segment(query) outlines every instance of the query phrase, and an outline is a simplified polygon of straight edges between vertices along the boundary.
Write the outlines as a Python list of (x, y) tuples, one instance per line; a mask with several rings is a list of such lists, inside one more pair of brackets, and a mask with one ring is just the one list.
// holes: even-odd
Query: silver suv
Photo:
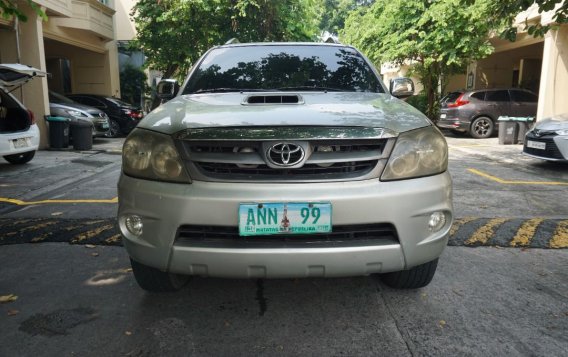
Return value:
[(447, 145), (442, 134), (424, 115), (397, 98), (412, 95), (413, 85), (407, 78), (391, 82), (389, 93), (368, 60), (352, 47), (334, 44), (295, 43), (228, 44), (212, 48), (197, 62), (181, 87), (170, 81), (160, 83), (158, 90), (162, 97), (171, 100), (145, 117), (126, 139), (123, 149), (123, 165), (119, 185), (118, 221), (137, 281), (142, 288), (152, 291), (169, 291), (181, 288), (191, 275), (233, 278), (331, 277), (379, 274), (388, 285), (401, 288), (415, 288), (427, 285), (433, 277), (453, 219), (451, 178), (447, 170)]
[(500, 116), (523, 117), (536, 117), (538, 99), (537, 95), (527, 90), (516, 88), (508, 89), (486, 89), (467, 91), (458, 91), (447, 94), (441, 101), (440, 117), (436, 123), (438, 127), (448, 129), (455, 134), (468, 134), (475, 138), (489, 138), (498, 130), (498, 120)]

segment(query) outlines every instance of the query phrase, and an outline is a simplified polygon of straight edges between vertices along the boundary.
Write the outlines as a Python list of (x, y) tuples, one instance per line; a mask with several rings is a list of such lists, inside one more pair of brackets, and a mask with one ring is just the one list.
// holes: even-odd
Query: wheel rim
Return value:
[(110, 126), (107, 137), (108, 136), (111, 137), (116, 137), (119, 133), (120, 129), (118, 124), (116, 121), (112, 120), (111, 119), (109, 127)]
[(490, 133), (491, 127), (491, 123), (489, 119), (488, 119), (482, 118), (484, 119), (479, 119), (475, 122), (474, 127), (474, 131), (480, 136), (486, 136)]

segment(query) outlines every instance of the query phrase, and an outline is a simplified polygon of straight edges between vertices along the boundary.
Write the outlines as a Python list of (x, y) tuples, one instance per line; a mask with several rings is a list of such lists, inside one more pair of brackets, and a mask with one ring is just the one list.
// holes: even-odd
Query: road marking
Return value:
[(496, 218), (495, 219), (491, 219), (488, 223), (478, 229), (470, 238), (465, 241), (465, 245), (479, 245), (477, 244), (483, 245), (487, 243), (490, 238), (492, 238), (495, 232), (494, 229), (498, 227), (510, 219), (506, 218)]
[(553, 236), (550, 241), (549, 248), (568, 248), (568, 219), (563, 221), (559, 222), (557, 226)]
[(568, 186), (568, 182), (541, 181), (519, 181), (505, 180), (491, 175), (476, 169), (470, 168), (469, 167), (468, 171), (472, 173), (488, 179), (502, 184), (517, 185), (549, 185), (564, 186)]
[(477, 217), (463, 217), (465, 218), (456, 219), (453, 223), (449, 234), (450, 236), (454, 236), (461, 226), (477, 219)]
[(74, 199), (76, 200), (71, 199), (65, 200), (66, 199), (57, 200), (47, 199), (49, 200), (31, 201), (24, 201), (15, 199), (0, 197), (0, 202), (9, 203), (21, 206), (33, 205), (46, 204), (54, 204), (93, 203), (118, 203), (118, 196), (111, 199)]
[(528, 220), (523, 223), (517, 232), (510, 244), (511, 247), (524, 247), (529, 246), (535, 234), (538, 227), (545, 219), (539, 218), (534, 218)]
[(71, 241), (71, 243), (78, 243), (82, 241), (90, 239), (97, 236), (103, 232), (106, 231), (111, 230), (116, 226), (113, 224), (107, 224), (88, 231), (75, 236)]

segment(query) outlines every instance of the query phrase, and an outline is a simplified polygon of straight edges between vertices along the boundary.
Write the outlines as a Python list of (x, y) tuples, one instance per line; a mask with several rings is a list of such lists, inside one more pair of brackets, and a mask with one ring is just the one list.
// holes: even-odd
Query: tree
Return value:
[(193, 63), (210, 47), (221, 44), (234, 37), (242, 42), (265, 41), (301, 41), (316, 38), (319, 15), (316, 0), (283, 0), (277, 1), (265, 0), (141, 0), (135, 6), (131, 14), (136, 24), (137, 33), (136, 44), (143, 50), (148, 59), (146, 63), (149, 67), (162, 71), (165, 77), (171, 77), (175, 75), (182, 77)]
[(489, 12), (491, 0), (464, 1), (460, 0), (442, 0), (438, 1), (416, 0), (379, 0), (361, 13), (356, 11), (351, 13), (346, 22), (345, 28), (341, 34), (343, 40), (354, 45), (364, 51), (374, 63), (412, 64), (413, 69), (422, 82), (427, 100), (427, 116), (434, 120), (437, 118), (439, 95), (438, 88), (446, 77), (460, 70), (469, 62), (489, 55), (493, 49), (488, 40), (488, 36), (491, 26), (486, 17)]
[(145, 87), (146, 75), (143, 70), (128, 64), (123, 69), (120, 73), (121, 98), (127, 102), (137, 105), (141, 102), (141, 99), (144, 93)]
[(319, 26), (321, 32), (326, 32), (337, 35), (344, 27), (345, 21), (349, 13), (361, 7), (369, 6), (376, 0), (323, 0), (321, 5), (324, 10), (322, 14)]

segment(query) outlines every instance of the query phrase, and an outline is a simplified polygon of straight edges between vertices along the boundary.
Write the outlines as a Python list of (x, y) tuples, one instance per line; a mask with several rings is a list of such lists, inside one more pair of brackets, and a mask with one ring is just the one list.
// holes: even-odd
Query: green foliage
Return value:
[(234, 37), (242, 42), (281, 41), (303, 41), (315, 38), (319, 17), (318, 0), (166, 0), (139, 0), (131, 14), (136, 24), (137, 34), (136, 45), (143, 50), (148, 59), (147, 65), (164, 73), (164, 77), (170, 77), (175, 74), (179, 77), (183, 77), (191, 65), (210, 47), (221, 44)]
[(126, 65), (120, 73), (120, 78), (121, 98), (125, 101), (136, 105), (140, 103), (141, 98), (144, 93), (145, 89), (145, 85), (147, 77), (144, 71), (131, 65)]
[(416, 95), (410, 97), (405, 101), (423, 113), (426, 114), (428, 109), (428, 98), (423, 92)]
[(326, 31), (333, 34), (338, 34), (344, 27), (345, 21), (350, 12), (360, 8), (363, 8), (371, 5), (376, 0), (322, 0), (322, 6), (324, 10), (322, 14), (319, 26), (322, 33)]
[[(20, 21), (25, 22), (27, 21), (27, 17), (18, 7), (17, 0), (0, 0), (0, 15), (5, 19), (11, 19), (15, 17)], [(26, 3), (46, 22), (48, 18), (45, 12), (36, 3), (31, 0), (26, 0)]]
[[(534, 4), (538, 7), (538, 12), (541, 13), (554, 10), (554, 14), (552, 18), (553, 22), (557, 24), (564, 24), (568, 23), (568, 1), (564, 0), (503, 0), (494, 2), (491, 6), (492, 16), (498, 25), (502, 28), (501, 37), (514, 41), (516, 40), (518, 29), (512, 25), (516, 16), (521, 12), (526, 10)], [(539, 23), (533, 24), (526, 23), (522, 30), (526, 30), (530, 35), (537, 37), (542, 37), (547, 32), (555, 26), (553, 25), (546, 25), (544, 26)]]

